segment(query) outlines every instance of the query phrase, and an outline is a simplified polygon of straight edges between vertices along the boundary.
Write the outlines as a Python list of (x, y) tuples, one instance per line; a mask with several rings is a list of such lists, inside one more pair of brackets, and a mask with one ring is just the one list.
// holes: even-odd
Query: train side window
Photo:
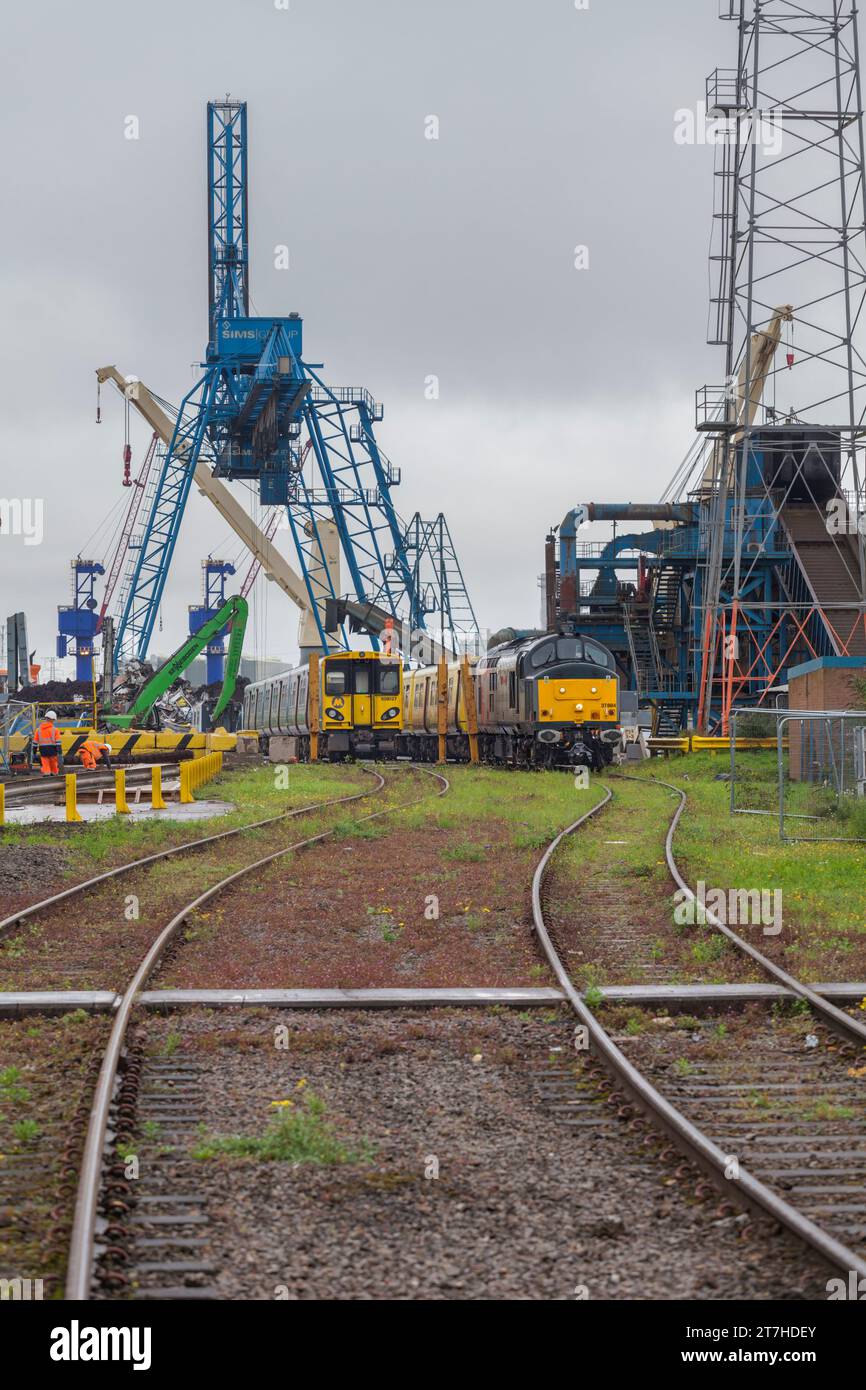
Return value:
[(349, 663), (337, 663), (328, 661), (325, 668), (325, 693), (329, 696), (341, 696), (350, 692), (351, 686)]
[(496, 672), (493, 671), (489, 674), (488, 683), (489, 692), (491, 696), (495, 695), (496, 685)]
[(517, 696), (516, 671), (511, 671), (508, 678), (509, 686), (509, 708), (516, 709), (517, 703)]

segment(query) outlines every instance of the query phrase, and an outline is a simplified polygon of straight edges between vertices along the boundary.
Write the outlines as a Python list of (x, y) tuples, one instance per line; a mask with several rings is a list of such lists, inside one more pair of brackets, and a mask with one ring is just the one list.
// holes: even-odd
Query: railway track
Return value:
[[(532, 886), (533, 920), (539, 943), (584, 1032), (577, 1036), (591, 1060), (599, 1062), (613, 1082), (608, 1097), (625, 1119), (646, 1114), (733, 1204), (766, 1213), (842, 1272), (866, 1276), (866, 1123), (862, 1099), (864, 1025), (815, 993), (708, 911), (706, 920), (770, 976), (791, 990), (814, 1019), (807, 1052), (771, 1011), (763, 1013), (744, 1050), (742, 1037), (733, 1037), (728, 1048), (718, 1041), (711, 1057), (678, 1067), (667, 1038), (637, 1039), (611, 1036), (574, 984), (549, 933), (544, 910), (545, 877), (559, 846), (614, 800), (607, 787), (601, 800), (551, 841), (537, 867)], [(688, 798), (679, 787), (656, 782), (680, 798), (666, 833), (665, 858), (673, 883), (694, 898), (673, 857), (673, 839)], [(699, 1183), (696, 1195), (706, 1197), (710, 1189)], [(575, 1117), (582, 1102), (572, 1099)]]
[[(14, 1119), (16, 1101), (30, 1096), (30, 1086), (15, 1066), (0, 1071), (0, 1107), (9, 1113), (9, 1148), (0, 1165), (0, 1226), (4, 1225), (4, 1212), (15, 1212), (25, 1245), (32, 1250), (42, 1246), (39, 1268), (47, 1268), (50, 1280), (56, 1277), (55, 1270), (63, 1265), (68, 1224), (63, 1215), (75, 1191), (78, 1158), (83, 1146), (104, 1040), (104, 1021), (89, 1020), (85, 1029), (73, 1029), (60, 1061), (37, 1071), (39, 1106), (39, 1164), (35, 1164), (28, 1148), (26, 1129), (17, 1134)], [(217, 846), (252, 831), (378, 794), (386, 786), (384, 777), (363, 768), (377, 785), (356, 793), (298, 807), (274, 817), (201, 838), (123, 864), (13, 912), (0, 923), (0, 939), (9, 936), (19, 924), (81, 899), (111, 880), (204, 847)]]
[(95, 794), (106, 793), (113, 795), (115, 788), (115, 771), (124, 770), (127, 791), (130, 795), (142, 791), (150, 792), (152, 768), (158, 766), (173, 776), (172, 781), (164, 783), (163, 791), (176, 790), (178, 782), (179, 759), (135, 764), (119, 764), (106, 771), (83, 769), (80, 764), (68, 765), (63, 774), (5, 779), (5, 805), (10, 809), (25, 805), (49, 803), (62, 804), (65, 797), (67, 773), (76, 773), (78, 800), (82, 801)]
[[(267, 854), (219, 880), (178, 911), (156, 936), (122, 995), (102, 1059), (90, 1113), (78, 1181), (66, 1278), (66, 1299), (90, 1299), (96, 1272), (97, 1230), (101, 1197), (105, 1191), (107, 1228), (107, 1279), (111, 1282), (111, 1255), (127, 1260), (130, 1252), (121, 1238), (137, 1234), (117, 1222), (120, 1209), (128, 1206), (122, 1191), (123, 1147), (132, 1138), (140, 1095), (141, 1059), (134, 1058), (128, 1076), (125, 1067), (126, 1045), (139, 994), (152, 979), (189, 915), (245, 876), (293, 852), (321, 842), (335, 834), (335, 826)], [(145, 1260), (146, 1270), (175, 1277), (189, 1272), (190, 1259), (182, 1257), (200, 1237), (189, 1230), (204, 1214), (197, 1210), (196, 1194), (169, 1192), (153, 1194), (154, 1204), (147, 1214), (148, 1233), (132, 1240), (132, 1261), (125, 1272), (133, 1272), (142, 1250), (156, 1244), (162, 1253), (159, 1261)], [(150, 1068), (143, 1093), (151, 1107), (168, 1106), (180, 1099), (182, 1114), (170, 1113), (167, 1117), (176, 1123), (195, 1124), (195, 1114), (182, 1112), (193, 1103), (188, 1083), (178, 1095), (176, 1081), (190, 1082), (190, 1076), (173, 1076), (170, 1063), (167, 1075), (156, 1076)], [(376, 820), (423, 799), (419, 798), (360, 817), (358, 824)], [(450, 784), (442, 774), (418, 767), (441, 784), (438, 795), (446, 795)], [(175, 1285), (151, 1291), (151, 1296), (170, 1298), (179, 1295)], [(159, 1222), (176, 1234), (168, 1238), (152, 1232)], [(374, 773), (380, 783), (379, 792), (385, 784), (385, 779)], [(107, 1150), (107, 1139), (113, 1127), (112, 1144)], [(150, 1241), (151, 1246), (142, 1247), (140, 1241)]]
[[(193, 851), (220, 844), (252, 831), (264, 829), (312, 812), (350, 803), (363, 799), (371, 794), (366, 790), (351, 795), (327, 800), (283, 812), (278, 815), (185, 842), (179, 845), (121, 864), (52, 895), (21, 907), (0, 920), (0, 940), (14, 931), (24, 922), (65, 902), (92, 891), (99, 886), (130, 873)], [(379, 783), (374, 792), (380, 792), (386, 783), (377, 773), (370, 773), (362, 764), (362, 771), (377, 778)]]
[[(696, 1183), (699, 1200), (718, 1187), (725, 1196), (722, 1213), (746, 1206), (770, 1216), (839, 1270), (865, 1275), (866, 1208), (860, 1200), (866, 1174), (866, 1126), (855, 1112), (859, 1090), (845, 1050), (861, 1041), (862, 1025), (816, 996), (815, 1046), (805, 1054), (784, 1023), (767, 1010), (754, 1032), (746, 1055), (736, 1034), (686, 1071), (673, 1067), (670, 1035), (629, 1037), (607, 1032), (575, 986), (552, 941), (542, 909), (547, 872), (560, 844), (613, 801), (607, 788), (603, 800), (551, 841), (532, 879), (532, 913), (538, 939), (590, 1045), (577, 1081), (571, 1064), (540, 1067), (535, 1084), (544, 1103), (572, 1133), (586, 1125), (596, 1135), (602, 1126), (610, 1142), (624, 1119), (632, 1130), (647, 1116), (689, 1161), (679, 1166), (676, 1179), (687, 1182), (693, 1165), (713, 1179)], [(149, 1055), (137, 1003), (170, 951), (178, 947), (187, 917), (241, 878), (294, 851), (328, 839), (335, 827), (282, 847), (221, 878), (177, 911), (152, 941), (125, 990), (103, 1051), (98, 1077), (89, 1072), (81, 1096), (94, 1089), (92, 1106), (78, 1098), (76, 1118), (80, 1133), (86, 1111), (84, 1154), (79, 1167), (67, 1143), (55, 1216), (70, 1199), (73, 1176), (78, 1177), (66, 1280), (66, 1298), (124, 1297), (133, 1284), (138, 1297), (161, 1299), (221, 1298), (208, 1250), (208, 1205), (195, 1160), (177, 1154), (203, 1119), (206, 1072), (195, 1058)], [(666, 858), (674, 883), (685, 886), (673, 857), (673, 835), (686, 802), (681, 789), (662, 784), (680, 799), (667, 833)], [(374, 821), (424, 798), (418, 797), (360, 818)], [(440, 796), (448, 791), (448, 779), (424, 766), (415, 768), (440, 783)], [(128, 1161), (141, 1161), (145, 1179), (127, 1174)], [(809, 986), (799, 985), (802, 1008), (812, 1010)], [(769, 960), (768, 973), (778, 980), (785, 974)], [(757, 965), (763, 956), (744, 941)], [(222, 840), (224, 833), (193, 844)]]

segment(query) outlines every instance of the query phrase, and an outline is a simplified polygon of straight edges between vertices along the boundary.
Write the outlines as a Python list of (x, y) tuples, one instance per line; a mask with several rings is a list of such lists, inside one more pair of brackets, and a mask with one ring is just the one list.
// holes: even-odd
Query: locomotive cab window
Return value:
[(556, 643), (556, 656), (558, 661), (577, 660), (582, 660), (584, 652), (584, 645), (579, 639), (573, 638), (559, 638)]
[(509, 708), (516, 709), (517, 705), (517, 677), (515, 671), (510, 671), (508, 679), (509, 703)]
[(544, 644), (539, 648), (532, 652), (530, 657), (531, 665), (535, 668), (539, 668), (553, 661), (556, 655), (556, 644), (552, 641)]
[(587, 640), (585, 644), (586, 659), (600, 665), (610, 668), (613, 666), (613, 660), (611, 654), (604, 648), (591, 641)]
[(371, 689), (370, 668), (371, 663), (364, 661), (359, 661), (354, 663), (355, 669), (354, 673), (355, 677), (354, 692), (357, 694), (369, 694)]

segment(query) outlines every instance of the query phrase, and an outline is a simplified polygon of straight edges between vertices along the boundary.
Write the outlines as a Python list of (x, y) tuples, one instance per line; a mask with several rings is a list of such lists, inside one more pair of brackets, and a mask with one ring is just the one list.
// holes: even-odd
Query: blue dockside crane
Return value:
[(56, 642), (56, 653), (59, 658), (64, 658), (70, 653), (76, 656), (76, 680), (80, 682), (91, 682), (93, 675), (94, 640), (99, 624), (98, 605), (94, 592), (96, 578), (105, 574), (104, 566), (93, 560), (84, 560), (79, 556), (72, 562), (73, 580), (73, 605), (58, 606), (58, 634)]
[[(204, 604), (189, 606), (189, 632), (192, 636), (213, 619), (226, 603), (226, 579), (236, 573), (235, 566), (228, 562), (209, 557), (203, 563), (204, 591)], [(211, 638), (206, 647), (206, 682), (209, 686), (223, 681), (225, 665), (225, 638), (229, 628), (228, 624)]]
[[(216, 478), (256, 483), (261, 503), (284, 505), (323, 652), (348, 644), (345, 628), (326, 631), (326, 600), (338, 598), (329, 566), (325, 528), (335, 524), (355, 599), (424, 627), (424, 611), (406, 548), (405, 533), (390, 495), (400, 476), (378, 447), (373, 426), (382, 419), (383, 409), (363, 387), (330, 387), (303, 354), (303, 324), (297, 312), (277, 317), (251, 316), (249, 307), (248, 153), (246, 102), (227, 99), (207, 104), (208, 257), (209, 289), (208, 342), (201, 376), (183, 400), (162, 466), (117, 632), (116, 657), (146, 657), (196, 467), (204, 461)], [(305, 440), (310, 441), (308, 477), (301, 465)]]

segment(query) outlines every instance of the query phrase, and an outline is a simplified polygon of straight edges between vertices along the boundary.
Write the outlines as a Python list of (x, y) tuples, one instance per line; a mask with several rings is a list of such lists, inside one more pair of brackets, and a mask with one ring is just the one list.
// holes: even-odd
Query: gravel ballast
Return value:
[(572, 1023), (566, 1010), (539, 1015), (449, 1012), (391, 1014), (260, 1011), (215, 1016), (206, 1012), (148, 1020), (147, 1049), (197, 1064), (204, 1083), (203, 1127), (209, 1136), (260, 1135), (282, 1100), (302, 1108), (311, 1093), (325, 1103), (327, 1121), (356, 1158), (330, 1166), (219, 1156), (188, 1162), (201, 1134), (155, 1159), (159, 1184), (206, 1195), (208, 1248), (219, 1295), (231, 1299), (823, 1299), (828, 1273), (813, 1256), (765, 1221), (719, 1211), (718, 1199), (694, 1200), (695, 1178), (676, 1156), (661, 1158), (604, 1103), (575, 1125), (562, 1100), (599, 1098), (571, 1050)]

